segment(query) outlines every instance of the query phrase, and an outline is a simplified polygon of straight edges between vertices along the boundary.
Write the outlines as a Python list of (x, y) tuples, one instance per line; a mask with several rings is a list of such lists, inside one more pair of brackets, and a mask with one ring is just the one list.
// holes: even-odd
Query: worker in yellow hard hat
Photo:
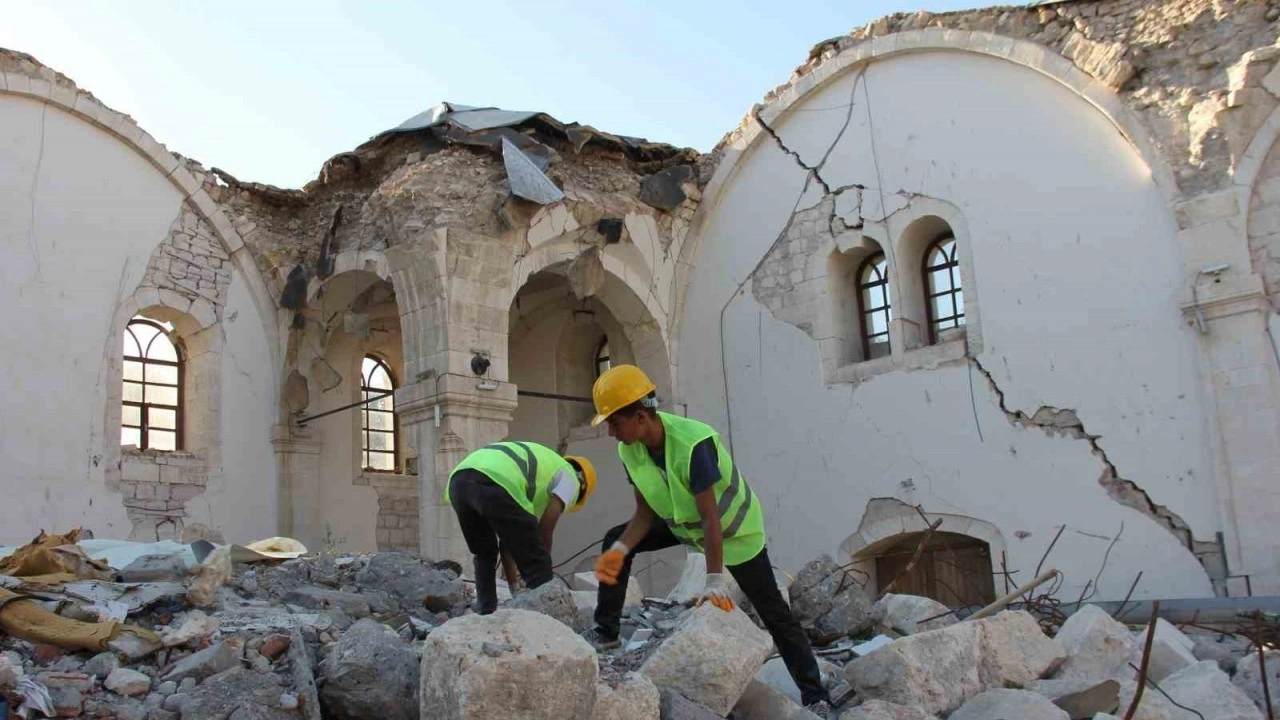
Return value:
[(531, 442), (508, 441), (491, 444), (469, 454), (451, 473), (444, 496), (457, 515), (468, 549), (474, 555), (477, 613), (493, 613), (497, 608), (496, 571), (500, 550), (512, 559), (526, 587), (534, 588), (554, 579), (550, 552), (555, 528), (563, 512), (576, 512), (584, 506), (596, 487), (596, 470), (587, 458), (569, 455), (562, 456), (550, 448)]
[(804, 704), (821, 718), (831, 714), (830, 700), (805, 631), (791, 612), (776, 583), (768, 553), (761, 504), (744, 479), (714, 429), (700, 421), (659, 411), (655, 385), (639, 367), (619, 364), (601, 375), (592, 389), (597, 414), (592, 424), (608, 423), (609, 435), (619, 440), (618, 453), (635, 492), (635, 511), (629, 522), (606, 533), (595, 569), (599, 586), (594, 628), (587, 638), (600, 649), (617, 647), (621, 615), (634, 554), (655, 551), (681, 544), (706, 556), (707, 580), (696, 601), (700, 605), (707, 602), (727, 612), (735, 608), (724, 572), (732, 576), (764, 622), (801, 693)]

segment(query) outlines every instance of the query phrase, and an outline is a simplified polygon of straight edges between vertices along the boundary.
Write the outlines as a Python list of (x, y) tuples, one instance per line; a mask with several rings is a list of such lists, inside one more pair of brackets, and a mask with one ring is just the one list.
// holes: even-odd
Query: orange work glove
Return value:
[(598, 557), (595, 567), (595, 573), (599, 582), (611, 586), (617, 584), (618, 577), (624, 565), (629, 549), (625, 544), (615, 541), (608, 551)]
[(735, 608), (735, 604), (730, 596), (722, 573), (707, 573), (704, 589), (697, 599), (696, 605), (700, 606), (705, 602), (709, 602), (718, 608), (726, 612), (730, 612)]

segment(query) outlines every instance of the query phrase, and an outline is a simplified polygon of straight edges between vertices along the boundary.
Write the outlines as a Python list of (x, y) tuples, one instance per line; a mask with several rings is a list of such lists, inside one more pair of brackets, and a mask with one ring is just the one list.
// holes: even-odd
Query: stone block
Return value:
[(1175, 214), (1180, 228), (1190, 228), (1220, 219), (1234, 217), (1239, 214), (1238, 192), (1234, 189), (1195, 198), (1178, 204), (1175, 208)]
[[(802, 702), (801, 693), (784, 662), (779, 656), (771, 659), (764, 663), (756, 674), (755, 679), (769, 686), (798, 704)], [(818, 657), (819, 668), (824, 678), (836, 678), (841, 676), (841, 668)]]
[(193, 678), (198, 681), (238, 666), (240, 658), (239, 648), (227, 642), (220, 642), (214, 645), (179, 660), (170, 672), (162, 678), (166, 681), (180, 682), (188, 678)]
[(468, 615), (451, 620), (430, 633), (423, 648), (421, 668), (421, 717), (442, 720), (487, 720), (491, 718), (589, 718), (595, 705), (598, 670), (595, 649), (565, 625), (537, 612), (502, 609), (490, 615)]
[(1064, 660), (1066, 653), (1060, 641), (1045, 636), (1036, 620), (1026, 611), (1004, 611), (992, 617), (974, 621), (979, 631), (980, 660), (979, 671), (980, 680), (984, 688), (1026, 687), (1056, 669)]
[(1192, 652), (1199, 661), (1210, 660), (1215, 661), (1223, 671), (1230, 674), (1236, 672), (1238, 660), (1247, 653), (1251, 643), (1245, 638), (1237, 636), (1199, 631), (1191, 636), (1194, 641)]
[(749, 684), (733, 708), (733, 717), (737, 720), (821, 720), (816, 716), (783, 694), (754, 678)]
[(917, 708), (904, 706), (879, 700), (869, 700), (847, 711), (840, 716), (840, 720), (936, 720), (936, 717)]
[(873, 607), (871, 613), (874, 621), (907, 635), (949, 626), (957, 622), (954, 615), (946, 614), (950, 609), (934, 599), (911, 595), (890, 593), (883, 596)]
[[(1178, 671), (1198, 662), (1192, 651), (1195, 642), (1188, 638), (1175, 627), (1163, 619), (1157, 620), (1148, 666), (1148, 677), (1159, 682)], [(1146, 628), (1134, 634), (1135, 648), (1129, 660), (1135, 666), (1140, 665), (1146, 633)]]
[(1055, 674), (1056, 678), (1099, 681), (1112, 678), (1122, 679), (1133, 676), (1127, 662), (1137, 644), (1129, 630), (1095, 605), (1086, 605), (1067, 619), (1055, 637), (1067, 652), (1067, 657)]
[(1089, 720), (1099, 713), (1113, 712), (1118, 709), (1120, 683), (1115, 680), (1107, 680), (1099, 682), (1084, 680), (1043, 680), (1032, 684), (1028, 689), (1044, 696), (1066, 712), (1074, 720), (1080, 719)]
[[(285, 689), (276, 675), (242, 668), (234, 668), (209, 678), (179, 704), (182, 720), (225, 720), (245, 718), (256, 720), (297, 720), (298, 714), (292, 710), (286, 710), (281, 707), (281, 695)], [(166, 707), (171, 699), (184, 697), (178, 694), (165, 699)]]
[(723, 716), (730, 711), (764, 661), (773, 650), (773, 642), (769, 635), (759, 628), (740, 610), (725, 612), (707, 603), (691, 611), (674, 633), (656, 649), (640, 669), (660, 689), (673, 690)]
[(722, 720), (723, 715), (719, 715), (704, 706), (689, 699), (677, 692), (669, 690), (662, 690), (660, 697), (660, 720)]
[(150, 690), (151, 679), (143, 673), (127, 668), (117, 668), (109, 674), (104, 682), (105, 688), (119, 695), (128, 696), (137, 696), (146, 694)]
[[(1255, 652), (1240, 659), (1236, 665), (1236, 673), (1232, 683), (1244, 691), (1265, 714), (1266, 702), (1262, 684), (1262, 676), (1258, 653)], [(1280, 650), (1267, 650), (1265, 657), (1267, 676), (1273, 715), (1280, 717)]]
[[(1211, 661), (1203, 661), (1170, 675), (1160, 686), (1177, 705), (1150, 687), (1145, 690), (1134, 720), (1245, 720), (1263, 720), (1265, 716), (1244, 690), (1232, 684), (1230, 678)], [(1128, 680), (1121, 683), (1119, 708), (1125, 709), (1130, 705), (1137, 689), (1136, 681)], [(1180, 705), (1197, 710), (1199, 715), (1176, 707)]]
[(845, 677), (861, 697), (918, 707), (929, 713), (938, 714), (957, 708), (968, 698), (980, 693), (983, 689), (979, 668), (979, 626), (971, 621), (941, 629), (921, 633), (900, 639), (846, 665), (844, 671)]
[(578, 619), (578, 608), (573, 593), (566, 584), (556, 578), (538, 587), (520, 592), (507, 603), (506, 608), (533, 611), (546, 615), (564, 623), (567, 627), (577, 630), (586, 629), (579, 626)]
[(1007, 718), (1021, 720), (1071, 720), (1067, 713), (1039, 694), (1023, 690), (993, 689), (978, 695), (967, 702), (955, 712), (948, 716), (948, 720), (993, 720)]
[(334, 645), (322, 666), (323, 683), (320, 694), (326, 713), (335, 720), (357, 720), (370, 717), (385, 718), (389, 720), (417, 720), (419, 671), (418, 659), (412, 649), (394, 631), (372, 620), (364, 619), (351, 626)]
[[(121, 581), (128, 583), (140, 583), (162, 581), (181, 581), (186, 574), (187, 569), (182, 556), (178, 554), (168, 554), (166, 555), (145, 555), (136, 559), (120, 571)], [(153, 486), (139, 486), (149, 488)]]
[(591, 719), (596, 720), (660, 720), (660, 694), (656, 687), (645, 677), (637, 673), (629, 673), (615, 686), (601, 681), (597, 686), (596, 702)]

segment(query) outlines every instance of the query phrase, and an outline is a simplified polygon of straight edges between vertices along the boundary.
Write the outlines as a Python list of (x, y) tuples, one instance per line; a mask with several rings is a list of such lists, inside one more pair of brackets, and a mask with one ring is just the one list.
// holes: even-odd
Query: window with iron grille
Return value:
[(396, 419), (394, 409), (394, 395), (389, 394), (395, 387), (391, 373), (385, 362), (375, 356), (365, 356), (362, 365), (362, 400), (366, 401), (361, 410), (362, 418), (362, 467), (367, 470), (382, 471), (395, 471), (397, 467)]
[(181, 349), (171, 338), (172, 326), (140, 317), (136, 317), (127, 324), (124, 335), (121, 445), (134, 445), (143, 450), (175, 451), (182, 448), (182, 397), (183, 361)]
[(965, 323), (964, 302), (955, 236), (948, 232), (932, 242), (925, 252), (923, 269), (930, 337), (930, 342), (937, 342), (941, 333), (949, 329), (962, 327)]
[(858, 282), (858, 304), (861, 328), (863, 359), (868, 360), (885, 356), (890, 353), (890, 339), (889, 332), (890, 306), (889, 283), (886, 259), (884, 253), (876, 253), (865, 260), (860, 266), (857, 274)]

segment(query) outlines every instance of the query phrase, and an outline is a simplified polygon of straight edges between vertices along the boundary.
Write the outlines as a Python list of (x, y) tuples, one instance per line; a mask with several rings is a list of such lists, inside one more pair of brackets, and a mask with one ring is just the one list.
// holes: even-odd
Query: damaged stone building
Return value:
[[(440, 104), (327, 161), (317, 179), (300, 190), (257, 185), (171, 152), (126, 116), (18, 49), (0, 52), (0, 226), (3, 367), (0, 543), (22, 543), (41, 530), (83, 526), (102, 538), (295, 537), (312, 549), (412, 551), (460, 560), (466, 549), (441, 495), (449, 470), (472, 448), (510, 436), (590, 456), (602, 470), (602, 487), (587, 509), (563, 522), (554, 555), (565, 562), (630, 513), (631, 499), (611, 438), (588, 425), (591, 382), (609, 363), (636, 363), (656, 381), (664, 408), (717, 426), (764, 504), (773, 558), (786, 571), (823, 552), (862, 570), (870, 586), (901, 571), (929, 523), (943, 520), (904, 589), (958, 605), (990, 599), (1007, 575), (1026, 580), (1050, 546), (1067, 595), (1120, 599), (1142, 572), (1134, 597), (1280, 594), (1280, 358), (1276, 338), (1280, 243), (1280, 2), (1258, 0), (1082, 0), (941, 14), (898, 14), (816, 45), (807, 60), (707, 154), (561, 122), (544, 114)], [(673, 549), (639, 574), (653, 588), (673, 582), (684, 554)], [(590, 551), (563, 570), (589, 568)]]

